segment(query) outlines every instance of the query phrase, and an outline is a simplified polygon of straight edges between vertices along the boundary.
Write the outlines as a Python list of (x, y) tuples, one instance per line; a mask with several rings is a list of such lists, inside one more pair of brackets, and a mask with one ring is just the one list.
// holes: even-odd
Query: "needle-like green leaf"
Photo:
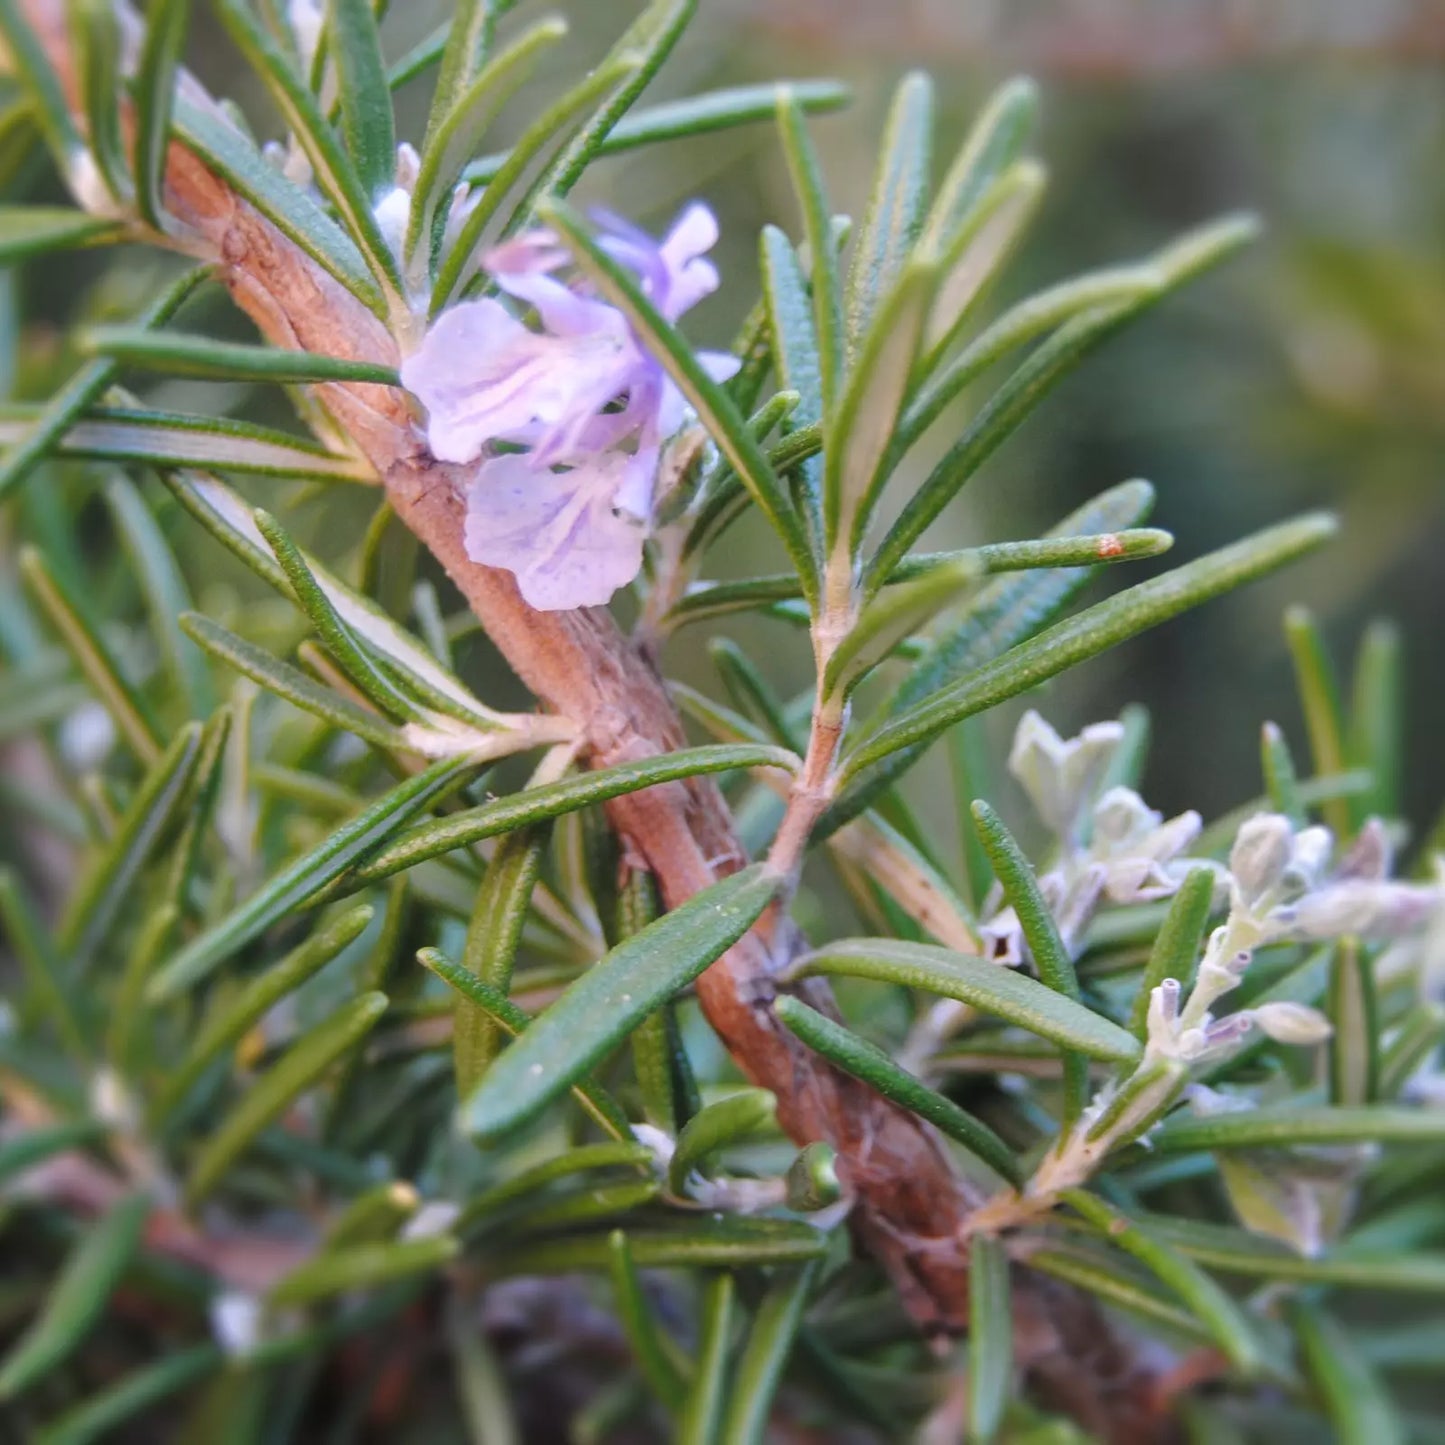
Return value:
[(387, 996), (373, 991), (351, 1001), (301, 1037), (269, 1070), (252, 1082), (237, 1104), (216, 1124), (192, 1160), (185, 1187), (186, 1206), (193, 1209), (207, 1197), (238, 1158), (255, 1140), (257, 1135), (322, 1078), (329, 1068), (360, 1046), (387, 1008)]
[(8, 1401), (46, 1376), (80, 1345), (100, 1316), (120, 1278), (139, 1248), (143, 1228), (152, 1202), (143, 1194), (126, 1195), (84, 1234), (48, 1293), (41, 1313), (0, 1362), (0, 1401)]
[(160, 1002), (193, 985), (280, 918), (304, 908), (326, 886), (370, 853), (411, 819), (461, 784), (477, 768), (473, 762), (441, 761), (395, 787), (327, 837), (324, 841), (280, 870), (233, 911), (196, 937), (155, 974), (147, 993), (153, 1002)]
[(1332, 516), (1315, 513), (1269, 529), (1102, 602), (1015, 647), (940, 693), (899, 715), (860, 743), (845, 765), (850, 777), (895, 751), (930, 739), (963, 718), (987, 709), (1179, 613), (1276, 569), (1331, 539), (1337, 527)]
[(757, 864), (715, 884), (616, 947), (564, 992), (494, 1064), (479, 1088), (463, 1105), (463, 1122), (468, 1132), (484, 1140), (496, 1138), (535, 1114), (609, 1052), (638, 1023), (709, 966), (750, 928), (777, 893), (778, 879)]
[(1141, 1054), (1139, 1042), (1110, 1020), (1024, 974), (938, 946), (881, 939), (857, 939), (829, 943), (800, 959), (793, 976), (827, 975), (868, 978), (924, 990), (959, 1001), (1094, 1058), (1130, 1062)]

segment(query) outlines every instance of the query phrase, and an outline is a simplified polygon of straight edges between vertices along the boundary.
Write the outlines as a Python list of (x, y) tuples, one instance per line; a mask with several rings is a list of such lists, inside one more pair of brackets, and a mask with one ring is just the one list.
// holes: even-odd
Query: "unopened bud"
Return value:
[(1331, 1036), (1333, 1029), (1328, 1019), (1316, 1009), (1295, 1002), (1280, 1001), (1262, 1004), (1251, 1011), (1255, 1022), (1271, 1039), (1286, 1044), (1308, 1046), (1322, 1043)]

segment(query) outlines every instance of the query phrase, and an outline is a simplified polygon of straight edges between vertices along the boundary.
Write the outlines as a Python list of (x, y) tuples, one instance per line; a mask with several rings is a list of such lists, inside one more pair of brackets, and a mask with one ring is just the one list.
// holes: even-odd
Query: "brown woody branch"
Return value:
[[(960, 1331), (966, 1323), (967, 1263), (956, 1239), (977, 1195), (955, 1173), (928, 1126), (808, 1052), (777, 1020), (771, 1007), (777, 971), (796, 950), (796, 930), (785, 915), (774, 915), (709, 969), (697, 984), (703, 1011), (746, 1076), (776, 1094), (780, 1124), (798, 1144), (824, 1139), (834, 1145), (854, 1201), (855, 1235), (886, 1269), (921, 1329), (934, 1336)], [(583, 759), (595, 768), (669, 752), (684, 744), (682, 726), (655, 669), (604, 609), (538, 613), (523, 602), (509, 573), (473, 564), (463, 549), (463, 469), (438, 463), (427, 451), (407, 394), (384, 386), (332, 384), (317, 388), (321, 399), (374, 468), (397, 515), (439, 561), (517, 675), (549, 709), (572, 720), (585, 740)], [(178, 141), (169, 150), (165, 197), (171, 213), (211, 258), (235, 301), (274, 345), (384, 364), (397, 362), (396, 343), (381, 322)], [(1051, 1395), (1089, 1426), (1118, 1440), (1140, 1442), (1159, 1437), (1149, 1375), (1122, 1349), (1086, 1298), (1031, 1276), (1018, 1295), (1019, 1354)], [(676, 906), (743, 862), (743, 852), (721, 794), (710, 779), (693, 779), (626, 795), (608, 805), (610, 821), (629, 852), (647, 862), (667, 907)], [(61, 0), (22, 0), (64, 83), (74, 85)], [(816, 980), (802, 986), (810, 1004), (831, 1011), (830, 991)]]

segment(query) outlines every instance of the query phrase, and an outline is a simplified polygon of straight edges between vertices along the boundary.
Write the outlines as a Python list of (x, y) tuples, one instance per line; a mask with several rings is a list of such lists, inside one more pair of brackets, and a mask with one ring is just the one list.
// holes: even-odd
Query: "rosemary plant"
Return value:
[[(0, 1037), (0, 1412), (7, 1440), (225, 1442), (1067, 1440), (1425, 1439), (1406, 1372), (1441, 1358), (1442, 1226), (1442, 884), (1420, 852), (1399, 878), (1399, 645), (1383, 626), (1365, 638), (1346, 705), (1310, 618), (1287, 619), (1308, 727), (1308, 765), (1266, 724), (1259, 799), (1166, 820), (1138, 795), (1149, 727), (1133, 709), (1066, 740), (1032, 709), (998, 761), (978, 727), (988, 710), (1328, 541), (1332, 519), (1306, 515), (1078, 606), (1095, 575), (1167, 551), (1144, 481), (1112, 487), (1040, 537), (923, 552), (931, 524), (1013, 430), (1098, 345), (1247, 242), (1252, 223), (1234, 217), (997, 311), (981, 301), (1034, 215), (1044, 174), (1027, 152), (1034, 89), (1007, 85), (937, 167), (929, 80), (899, 86), (860, 220), (833, 214), (809, 119), (847, 99), (834, 84), (729, 89), (658, 105), (641, 98), (692, 17), (696, 0), (653, 0), (601, 61), (496, 150), (491, 122), (566, 27), (509, 0), (459, 0), (448, 24), (404, 56), (382, 46), (383, 0), (214, 0), (225, 44), (274, 112), (249, 121), (186, 70), (189, 0), (1, 0), (4, 183), (69, 200), (0, 207), (0, 261), (114, 247), (60, 346), (20, 357), (25, 395), (0, 416), (0, 746), (4, 746), (6, 1005)], [(724, 279), (706, 255), (726, 222), (698, 199), (660, 240), (568, 201), (594, 162), (698, 132), (775, 125), (798, 204), (760, 237), (762, 289), (729, 353), (697, 351), (682, 317)], [(812, 669), (783, 697), (726, 631), (739, 613), (810, 639)], [(936, 743), (952, 751), (959, 857), (910, 807), (906, 773)], [(429, 75), (434, 97), (421, 135), (398, 136), (392, 91)], [(1030, 800), (1026, 854), (993, 804), (1004, 765)], [(706, 636), (716, 687), (668, 682), (669, 661)], [(717, 570), (746, 514), (774, 557)], [(279, 386), (290, 419), (259, 424)]]

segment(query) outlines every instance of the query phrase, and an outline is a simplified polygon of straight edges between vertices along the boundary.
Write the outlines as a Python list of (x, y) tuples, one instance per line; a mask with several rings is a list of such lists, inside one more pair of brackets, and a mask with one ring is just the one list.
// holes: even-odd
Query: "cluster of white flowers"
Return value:
[[(1073, 951), (1097, 908), (1105, 901), (1121, 904), (1159, 900), (1173, 894), (1191, 865), (1183, 856), (1199, 834), (1202, 820), (1193, 810), (1166, 820), (1129, 787), (1102, 787), (1125, 737), (1125, 727), (1116, 720), (1089, 725), (1076, 737), (1065, 740), (1032, 709), (1020, 720), (1009, 756), (1009, 768), (1060, 847), (1058, 857), (1038, 881), (1066, 946)], [(981, 927), (987, 957), (1011, 966), (1025, 960), (1025, 946), (1018, 918), (1011, 907), (996, 910)]]
[(1282, 814), (1259, 814), (1241, 826), (1229, 858), (1229, 914), (1211, 935), (1186, 1002), (1179, 981), (1170, 979), (1155, 989), (1150, 1001), (1148, 1054), (1193, 1063), (1227, 1053), (1256, 1026), (1283, 1043), (1312, 1044), (1329, 1037), (1330, 1025), (1316, 1010), (1291, 1002), (1272, 1002), (1215, 1019), (1214, 1006), (1240, 984), (1258, 948), (1274, 943), (1355, 937), (1367, 941), (1391, 940), (1421, 932), (1441, 911), (1445, 893), (1439, 885), (1406, 883), (1389, 878), (1390, 848), (1383, 824), (1372, 818), (1333, 871), (1330, 867), (1335, 842), (1329, 829), (1318, 826), (1297, 828)]

